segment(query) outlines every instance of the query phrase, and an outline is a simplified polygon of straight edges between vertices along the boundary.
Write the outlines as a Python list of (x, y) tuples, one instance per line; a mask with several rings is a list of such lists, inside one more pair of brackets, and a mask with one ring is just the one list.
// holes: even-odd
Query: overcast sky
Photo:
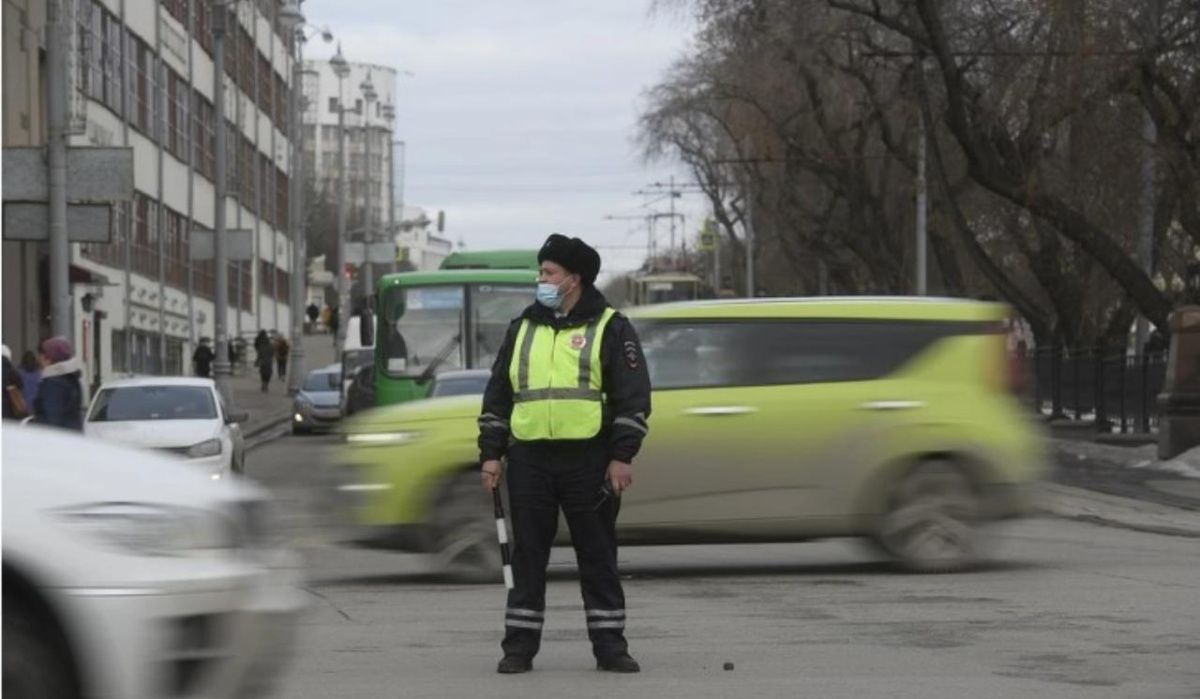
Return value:
[[(673, 59), (685, 51), (694, 27), (683, 14), (651, 13), (649, 0), (441, 0), (437, 2), (397, 2), (393, 0), (307, 0), (302, 7), (309, 22), (333, 30), (348, 60), (382, 63), (413, 72), (415, 77), (399, 77), (397, 137), (407, 143), (406, 204), (447, 211), (447, 236), (472, 248), (537, 247), (549, 232), (573, 233), (600, 247), (607, 270), (636, 268), (644, 257), (647, 227), (640, 221), (606, 221), (604, 216), (645, 214), (646, 198), (631, 194), (653, 182), (686, 177), (684, 169), (670, 164), (643, 165), (633, 138), (642, 92), (660, 79)], [(690, 231), (697, 228), (705, 207), (694, 195), (681, 203)], [(306, 57), (327, 58), (334, 48), (311, 41)], [(667, 246), (667, 220), (659, 222), (659, 246)]]

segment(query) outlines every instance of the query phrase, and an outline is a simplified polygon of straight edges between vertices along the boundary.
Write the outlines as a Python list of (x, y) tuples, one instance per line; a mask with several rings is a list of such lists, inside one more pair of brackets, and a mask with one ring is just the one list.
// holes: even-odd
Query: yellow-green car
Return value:
[[(773, 542), (849, 536), (866, 538), (908, 570), (933, 572), (961, 569), (979, 558), (981, 523), (1029, 512), (1033, 484), (1042, 476), (1045, 463), (1043, 439), (1011, 389), (1014, 378), (1006, 348), (1006, 306), (965, 300), (858, 297), (688, 302), (629, 310), (642, 340), (654, 390), (650, 433), (635, 463), (635, 486), (624, 495), (617, 527), (623, 544)], [(496, 570), (498, 556), (489, 500), (480, 485), (475, 442), (479, 395), (411, 402), (364, 414), (348, 422), (343, 493), (353, 494), (354, 519), (365, 539), (399, 549), (440, 553), (443, 561), (483, 572)]]

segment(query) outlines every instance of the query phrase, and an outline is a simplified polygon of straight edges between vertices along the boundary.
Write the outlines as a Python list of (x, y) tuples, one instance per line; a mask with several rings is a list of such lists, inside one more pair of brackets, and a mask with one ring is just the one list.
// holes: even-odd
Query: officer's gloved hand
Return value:
[(487, 491), (491, 492), (498, 486), (502, 473), (503, 469), (501, 461), (497, 460), (487, 460), (482, 463), (481, 468), (481, 478), (483, 486)]

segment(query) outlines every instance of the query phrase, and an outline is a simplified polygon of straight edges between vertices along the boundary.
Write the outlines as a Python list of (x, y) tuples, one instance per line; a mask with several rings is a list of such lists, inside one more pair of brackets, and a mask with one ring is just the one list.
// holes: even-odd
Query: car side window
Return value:
[(653, 388), (658, 389), (820, 383), (870, 380), (890, 374), (937, 339), (964, 331), (953, 324), (880, 321), (805, 320), (801, 321), (751, 320), (741, 321), (659, 322), (639, 326)]

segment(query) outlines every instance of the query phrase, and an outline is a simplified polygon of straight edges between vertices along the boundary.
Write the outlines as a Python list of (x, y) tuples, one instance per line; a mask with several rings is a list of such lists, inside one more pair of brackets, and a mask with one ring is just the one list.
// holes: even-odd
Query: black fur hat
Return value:
[(601, 260), (597, 251), (578, 238), (570, 238), (556, 233), (549, 236), (539, 251), (538, 256), (538, 263), (549, 260), (560, 265), (570, 272), (578, 274), (585, 285), (593, 286), (601, 268)]

